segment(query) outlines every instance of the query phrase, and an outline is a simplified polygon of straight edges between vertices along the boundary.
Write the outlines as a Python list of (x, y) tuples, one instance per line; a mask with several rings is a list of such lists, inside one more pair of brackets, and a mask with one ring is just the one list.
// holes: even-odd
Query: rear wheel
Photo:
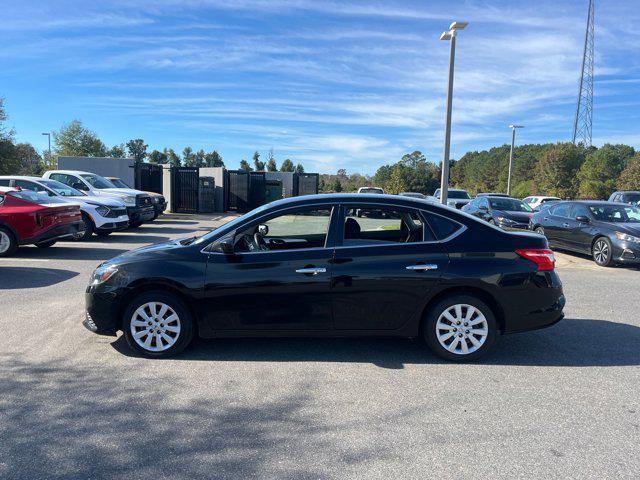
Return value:
[(8, 229), (4, 227), (0, 227), (0, 257), (9, 256), (15, 253), (18, 247), (18, 243), (15, 237), (12, 232)]
[(598, 237), (594, 243), (592, 249), (592, 255), (595, 262), (598, 266), (608, 267), (613, 265), (613, 255), (611, 242), (608, 238), (604, 237)]
[(57, 241), (58, 240), (50, 240), (48, 241), (40, 242), (35, 244), (36, 246), (36, 247), (44, 249), (44, 248), (48, 248), (54, 245)]
[(194, 333), (193, 320), (188, 310), (179, 298), (169, 293), (154, 291), (141, 294), (133, 299), (124, 313), (123, 322), (123, 329), (126, 340), (130, 347), (146, 356), (158, 358), (172, 356), (183, 350), (192, 340)]
[(91, 218), (86, 214), (82, 212), (82, 219), (83, 223), (84, 231), (78, 232), (75, 236), (74, 234), (73, 240), (78, 241), (85, 241), (89, 239), (92, 235), (95, 229), (95, 226)]
[(442, 300), (430, 309), (425, 318), (423, 328), (423, 334), (427, 344), (438, 356), (451, 361), (460, 362), (472, 361), (480, 357), (490, 350), (496, 339), (497, 331), (497, 323), (494, 315), (490, 308), (477, 297), (470, 295), (453, 295)]

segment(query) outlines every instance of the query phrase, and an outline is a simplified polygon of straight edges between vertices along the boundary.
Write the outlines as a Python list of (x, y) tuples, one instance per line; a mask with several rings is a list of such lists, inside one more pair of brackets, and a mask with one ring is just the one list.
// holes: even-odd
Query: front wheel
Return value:
[(545, 236), (544, 228), (540, 226), (537, 226), (534, 231), (539, 234), (543, 236)]
[(40, 242), (35, 244), (36, 246), (36, 247), (44, 249), (44, 248), (48, 248), (52, 246), (56, 243), (56, 240), (48, 240), (50, 241)]
[(14, 235), (8, 228), (0, 227), (0, 257), (11, 256), (18, 248), (18, 243)]
[(159, 358), (172, 356), (183, 350), (192, 340), (194, 333), (193, 320), (189, 312), (180, 299), (172, 294), (159, 291), (154, 291), (141, 294), (132, 300), (124, 314), (122, 327), (128, 344), (131, 348), (148, 357)]
[(592, 250), (592, 255), (595, 262), (598, 266), (608, 267), (613, 265), (613, 255), (611, 242), (608, 238), (604, 237), (600, 237), (594, 242)]
[(470, 295), (453, 295), (440, 301), (428, 311), (424, 321), (423, 334), (427, 344), (437, 355), (447, 360), (457, 362), (464, 362), (476, 360), (490, 350), (496, 340), (497, 332), (497, 323), (494, 315), (490, 308), (477, 297)]

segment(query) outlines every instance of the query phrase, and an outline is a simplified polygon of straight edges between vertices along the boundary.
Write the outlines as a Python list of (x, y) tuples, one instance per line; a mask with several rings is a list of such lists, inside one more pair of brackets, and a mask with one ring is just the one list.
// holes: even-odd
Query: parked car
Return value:
[(93, 196), (105, 196), (122, 200), (126, 206), (129, 219), (129, 225), (132, 227), (139, 227), (142, 223), (154, 220), (155, 212), (151, 198), (148, 194), (134, 189), (122, 188), (117, 188), (102, 176), (93, 173), (80, 171), (60, 170), (52, 170), (44, 173), (43, 178), (55, 180), (84, 192), (88, 195)]
[(640, 263), (640, 209), (632, 205), (600, 201), (564, 201), (553, 205), (549, 208), (535, 214), (531, 219), (530, 228), (540, 234), (545, 235), (553, 248), (563, 249), (591, 255), (597, 264), (603, 266), (611, 266), (617, 263)]
[(20, 245), (26, 245), (33, 244), (40, 248), (47, 248), (56, 243), (59, 239), (75, 236), (82, 228), (83, 224), (79, 205), (70, 204), (54, 197), (44, 197), (32, 191), (15, 189), (11, 187), (0, 187), (0, 256), (8, 256), (14, 253)]
[[(154, 220), (166, 210), (167, 204), (166, 200), (164, 196), (155, 192), (145, 191), (145, 193), (150, 194), (154, 208), (155, 215)], [(125, 188), (130, 189), (132, 188), (128, 185), (121, 179), (117, 177), (104, 177), (108, 180), (117, 188)]]
[(630, 204), (640, 206), (640, 191), (617, 191), (612, 193), (608, 201), (611, 202), (616, 202)]
[[(172, 355), (185, 348), (196, 334), (204, 338), (242, 336), (380, 336), (423, 337), (436, 354), (453, 361), (474, 360), (490, 349), (498, 334), (524, 331), (549, 326), (562, 319), (565, 299), (545, 237), (529, 232), (506, 232), (449, 207), (397, 195), (327, 194), (288, 198), (264, 205), (202, 236), (176, 240), (127, 252), (100, 265), (94, 272), (86, 291), (86, 327), (96, 333), (111, 335), (122, 329), (129, 345), (143, 355), (157, 358)], [(357, 218), (357, 209), (380, 210), (379, 219)]]
[[(456, 189), (449, 189), (447, 197), (447, 205), (460, 209), (471, 201), (471, 198), (466, 190)], [(441, 189), (439, 188), (435, 190), (433, 197), (434, 196), (439, 202), (440, 198)]]
[(533, 213), (530, 207), (518, 199), (506, 197), (494, 197), (485, 196), (478, 197), (462, 208), (463, 211), (475, 216), (506, 230), (527, 230), (529, 227), (529, 222)]
[(99, 236), (105, 236), (115, 231), (127, 228), (129, 223), (126, 207), (122, 201), (116, 198), (89, 196), (80, 191), (54, 180), (28, 176), (0, 176), (0, 186), (7, 186), (18, 187), (23, 190), (31, 190), (47, 197), (55, 197), (68, 203), (79, 204), (82, 214), (83, 228), (75, 239), (87, 240), (94, 232)]
[(534, 210), (541, 205), (548, 202), (556, 202), (561, 200), (560, 198), (551, 196), (527, 196), (522, 201)]
[(367, 193), (368, 194), (383, 194), (385, 193), (383, 189), (379, 187), (360, 187), (357, 192), (359, 194)]
[(475, 198), (480, 197), (490, 196), (493, 197), (503, 197), (510, 198), (510, 195), (503, 193), (478, 193)]
[(421, 193), (417, 192), (403, 192), (399, 193), (400, 196), (404, 196), (414, 198), (422, 199), (426, 199), (428, 197), (427, 196)]
[(557, 203), (561, 201), (562, 200), (550, 200), (543, 203), (541, 203), (534, 208), (533, 207), (533, 212), (537, 212), (548, 208)]

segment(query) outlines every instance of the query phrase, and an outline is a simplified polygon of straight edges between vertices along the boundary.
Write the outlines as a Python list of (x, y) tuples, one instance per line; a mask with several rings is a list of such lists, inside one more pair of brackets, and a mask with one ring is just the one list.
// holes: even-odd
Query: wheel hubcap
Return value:
[[(436, 323), (436, 335), (441, 346), (453, 354), (464, 355), (472, 353), (478, 350), (486, 341), (488, 334), (488, 323), (482, 312), (472, 305), (464, 304), (457, 304), (447, 308), (439, 317)], [(467, 327), (463, 330), (456, 327), (462, 323)]]
[(4, 231), (0, 231), (0, 253), (4, 253), (9, 249), (10, 245), (10, 240), (8, 235)]
[(594, 255), (596, 262), (601, 263), (606, 263), (609, 253), (609, 248), (605, 241), (597, 241), (594, 247)]
[(132, 315), (130, 327), (132, 336), (135, 341), (139, 346), (148, 351), (157, 352), (166, 350), (175, 344), (180, 335), (181, 329), (180, 319), (174, 310), (170, 306), (160, 302), (151, 302), (141, 305)]

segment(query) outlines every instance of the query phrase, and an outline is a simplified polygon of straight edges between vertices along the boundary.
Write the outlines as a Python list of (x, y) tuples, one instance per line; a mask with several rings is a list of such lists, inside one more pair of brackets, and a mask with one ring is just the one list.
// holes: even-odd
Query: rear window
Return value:
[(468, 199), (470, 198), (467, 192), (465, 191), (459, 191), (451, 190), (449, 191), (448, 192), (448, 198), (453, 199)]
[(464, 227), (462, 225), (445, 217), (427, 212), (423, 212), (437, 239), (440, 240), (446, 239)]

